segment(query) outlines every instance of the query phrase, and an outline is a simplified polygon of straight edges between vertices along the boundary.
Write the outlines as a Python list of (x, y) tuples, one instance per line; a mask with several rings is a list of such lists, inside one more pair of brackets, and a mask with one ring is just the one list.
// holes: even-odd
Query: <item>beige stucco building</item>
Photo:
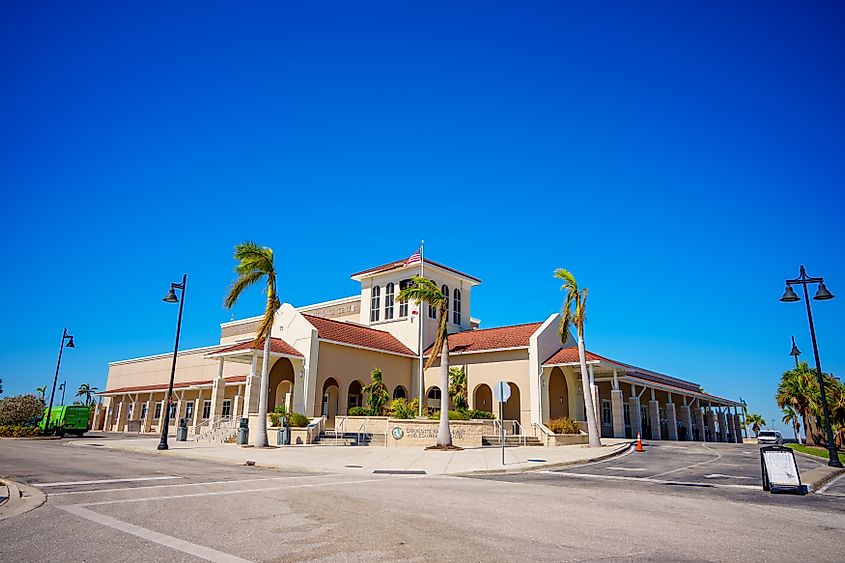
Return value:
[[(420, 342), (424, 352), (433, 342), (438, 314), (426, 304), (402, 303), (396, 298), (411, 276), (419, 274), (419, 265), (409, 266), (403, 260), (352, 274), (352, 279), (361, 283), (359, 295), (301, 307), (283, 304), (272, 327), (268, 387), (268, 411), (279, 405), (314, 418), (324, 417), (323, 424), (329, 428), (352, 407), (366, 404), (362, 389), (370, 380), (370, 372), (378, 366), (393, 397), (422, 397), (426, 409), (438, 409), (441, 402), (438, 366), (425, 370), (420, 384), (419, 355)], [(426, 259), (424, 276), (435, 281), (449, 297), (448, 321), (450, 365), (466, 369), (469, 408), (498, 412), (492, 390), (497, 381), (507, 381), (512, 395), (502, 408), (510, 432), (532, 436), (544, 431), (547, 420), (567, 416), (579, 421), (586, 421), (577, 350), (571, 340), (562, 344), (558, 333), (559, 315), (555, 314), (539, 322), (485, 329), (471, 315), (472, 293), (482, 281), (450, 267)], [(703, 393), (699, 385), (587, 352), (588, 370), (602, 436), (686, 440), (740, 441), (740, 421), (736, 402)], [(217, 422), (257, 414), (263, 347), (253, 342), (261, 316), (221, 323), (219, 343), (201, 348), (181, 351), (178, 355), (170, 424), (187, 417), (192, 434), (211, 429)], [(104, 400), (96, 424), (108, 431), (160, 431), (173, 353), (110, 362)]]

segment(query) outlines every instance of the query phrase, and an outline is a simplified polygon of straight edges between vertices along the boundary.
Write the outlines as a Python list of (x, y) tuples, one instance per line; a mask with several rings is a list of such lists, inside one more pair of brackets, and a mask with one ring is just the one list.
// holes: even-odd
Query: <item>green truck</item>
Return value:
[[(71, 405), (69, 406), (56, 406), (51, 409), (49, 427), (51, 432), (61, 436), (67, 433), (82, 437), (89, 428), (90, 407), (79, 405)], [(43, 432), (47, 416), (48, 410), (46, 407), (38, 426)]]

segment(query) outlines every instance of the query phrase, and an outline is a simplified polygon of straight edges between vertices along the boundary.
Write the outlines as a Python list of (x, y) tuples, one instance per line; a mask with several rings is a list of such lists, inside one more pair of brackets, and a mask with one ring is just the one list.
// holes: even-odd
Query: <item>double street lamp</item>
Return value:
[(64, 328), (60, 344), (60, 350), (58, 356), (57, 365), (54, 377), (50, 398), (50, 402), (47, 411), (44, 427), (44, 435), (49, 434), (50, 430), (51, 415), (59, 370), (62, 357), (63, 348), (75, 348), (73, 336), (68, 334), (66, 328)]
[[(160, 442), (157, 447), (158, 450), (168, 450), (168, 435), (173, 388), (178, 350), (186, 286), (187, 274), (183, 274), (182, 283), (171, 283), (169, 292), (162, 300), (168, 303), (174, 303), (179, 302), (179, 308), (175, 341), (171, 371), (165, 406), (161, 431), (161, 437)], [(175, 290), (181, 290), (181, 299), (177, 298)]]
[[(816, 368), (816, 373), (819, 385), (827, 439), (827, 446), (829, 454), (828, 466), (843, 467), (842, 463), (839, 461), (830, 419), (829, 407), (826, 398), (825, 387), (818, 349), (808, 290), (807, 285), (812, 284), (818, 284), (817, 290), (813, 300), (830, 300), (835, 296), (826, 288), (823, 277), (809, 277), (801, 264), (799, 278), (786, 280), (786, 288), (780, 302), (794, 302), (802, 300), (792, 289), (792, 285), (802, 285), (807, 312)], [(797, 356), (800, 352), (795, 345), (793, 339), (793, 349), (790, 354), (795, 356), (797, 364)]]

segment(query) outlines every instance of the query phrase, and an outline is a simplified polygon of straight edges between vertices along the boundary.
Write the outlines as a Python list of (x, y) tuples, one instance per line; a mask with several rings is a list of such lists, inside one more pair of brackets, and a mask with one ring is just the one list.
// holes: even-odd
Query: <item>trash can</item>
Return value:
[(279, 428), (277, 432), (277, 445), (290, 445), (290, 429), (287, 425)]
[(241, 418), (238, 429), (237, 434), (237, 445), (244, 445), (248, 444), (248, 437), (249, 433), (248, 428), (248, 418)]
[(179, 423), (176, 430), (176, 441), (187, 441), (188, 425), (188, 418), (180, 418)]

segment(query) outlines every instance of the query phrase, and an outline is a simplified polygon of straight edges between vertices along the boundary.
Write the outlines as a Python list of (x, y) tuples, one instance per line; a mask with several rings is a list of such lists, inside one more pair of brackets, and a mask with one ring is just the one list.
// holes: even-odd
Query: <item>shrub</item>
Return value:
[(0, 425), (9, 426), (15, 426), (20, 425), (30, 419), (43, 416), (45, 405), (42, 399), (32, 394), (2, 398), (0, 401)]
[(393, 399), (388, 406), (388, 415), (393, 418), (400, 419), (411, 419), (417, 416), (419, 407), (419, 400), (416, 398), (409, 402), (403, 398)]
[(33, 437), (38, 436), (42, 433), (39, 428), (34, 426), (6, 425), (0, 425), (0, 437)]
[(306, 427), (310, 422), (310, 418), (302, 414), (298, 413), (288, 413), (288, 422), (289, 426), (294, 427)]
[(276, 413), (274, 412), (275, 413), (270, 413), (269, 416), (271, 423), (271, 427), (277, 427), (281, 426), (281, 419), (283, 415), (283, 414)]
[(378, 368), (374, 368), (370, 374), (371, 378), (371, 383), (362, 388), (362, 392), (367, 395), (368, 408), (370, 415), (375, 416), (381, 415), (385, 405), (389, 401), (390, 397), (389, 391), (383, 381), (383, 376), (382, 371)]
[[(468, 413), (460, 411), (451, 410), (447, 412), (449, 420), (468, 420), (469, 418)], [(435, 420), (439, 420), (440, 415), (440, 411), (434, 411), (429, 415), (429, 419)]]
[(580, 434), (580, 427), (576, 421), (568, 417), (561, 418), (550, 420), (547, 425), (550, 430), (556, 434)]
[(481, 410), (472, 409), (465, 412), (467, 413), (469, 419), (489, 419), (491, 420), (495, 418), (495, 416), (492, 412)]
[(282, 415), (286, 414), (286, 407), (283, 405), (279, 405), (274, 408), (273, 413)]
[(348, 411), (348, 416), (372, 416), (370, 408), (366, 407), (357, 406), (355, 407), (351, 407)]

